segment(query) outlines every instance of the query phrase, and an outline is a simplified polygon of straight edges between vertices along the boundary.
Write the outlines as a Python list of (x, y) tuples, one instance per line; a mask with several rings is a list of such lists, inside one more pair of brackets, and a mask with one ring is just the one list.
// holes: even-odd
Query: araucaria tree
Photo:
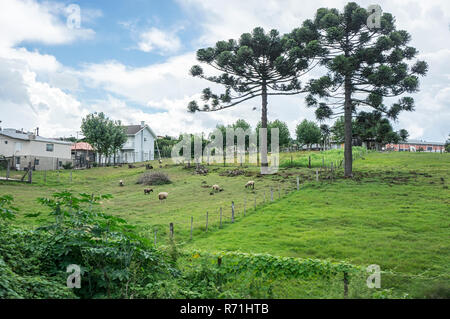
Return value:
[[(190, 112), (200, 111), (205, 112), (217, 111), (229, 108), (254, 98), (261, 97), (262, 108), (261, 127), (267, 129), (267, 115), (268, 97), (276, 95), (292, 95), (305, 92), (300, 82), (299, 78), (317, 64), (318, 60), (314, 58), (320, 54), (321, 49), (317, 40), (317, 35), (311, 27), (312, 23), (310, 21), (286, 36), (280, 37), (279, 32), (275, 29), (266, 34), (262, 28), (255, 28), (252, 33), (243, 33), (239, 40), (220, 41), (213, 47), (197, 50), (197, 60), (209, 65), (220, 72), (220, 75), (208, 76), (204, 75), (203, 70), (199, 65), (193, 66), (190, 71), (193, 76), (202, 78), (225, 87), (225, 92), (219, 95), (212, 92), (210, 88), (204, 88), (202, 98), (205, 103), (201, 106), (195, 101), (191, 101), (187, 107)], [(267, 166), (267, 141), (263, 141), (261, 145), (261, 166)]]
[[(372, 13), (352, 2), (346, 5), (343, 12), (333, 9), (322, 8), (317, 10), (314, 23), (322, 45), (328, 52), (322, 63), (328, 68), (328, 74), (316, 80), (310, 82), (311, 93), (306, 100), (308, 106), (317, 107), (316, 115), (319, 120), (336, 116), (343, 114), (345, 123), (345, 177), (352, 177), (352, 116), (356, 114), (358, 107), (368, 107), (385, 114), (389, 118), (396, 119), (400, 111), (414, 111), (414, 101), (412, 97), (403, 96), (404, 93), (412, 93), (418, 91), (419, 83), (419, 76), (424, 76), (428, 69), (427, 63), (423, 61), (412, 62), (418, 53), (416, 49), (407, 45), (411, 38), (407, 31), (397, 30), (395, 26), (395, 19), (390, 13), (379, 14), (379, 26), (376, 22), (374, 27), (368, 25), (368, 19)], [(385, 105), (385, 98), (399, 97), (398, 101), (389, 106)]]

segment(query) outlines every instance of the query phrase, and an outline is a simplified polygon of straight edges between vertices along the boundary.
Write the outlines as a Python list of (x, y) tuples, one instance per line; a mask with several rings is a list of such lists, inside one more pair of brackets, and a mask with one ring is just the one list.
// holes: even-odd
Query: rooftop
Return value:
[(23, 132), (15, 129), (7, 128), (9, 129), (4, 129), (0, 130), (0, 135), (3, 135), (12, 138), (27, 141), (35, 140), (36, 141), (53, 143), (69, 145), (73, 144), (72, 142), (68, 142), (50, 138), (46, 138), (41, 136), (38, 136), (33, 133), (29, 132)]

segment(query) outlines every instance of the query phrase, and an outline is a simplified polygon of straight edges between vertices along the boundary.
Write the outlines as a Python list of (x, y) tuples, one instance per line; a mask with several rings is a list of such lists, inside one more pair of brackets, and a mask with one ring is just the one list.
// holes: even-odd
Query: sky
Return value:
[[(43, 137), (75, 137), (80, 130), (81, 119), (92, 112), (103, 112), (112, 119), (120, 120), (125, 124), (138, 124), (143, 120), (159, 135), (177, 136), (181, 133), (211, 132), (217, 124), (230, 124), (242, 117), (254, 127), (260, 119), (260, 102), (257, 98), (223, 111), (191, 114), (187, 112), (188, 101), (199, 99), (202, 89), (212, 86), (209, 82), (189, 76), (189, 68), (196, 63), (195, 50), (213, 45), (220, 40), (237, 39), (241, 34), (261, 25), (265, 30), (276, 29), (284, 34), (301, 25), (303, 20), (313, 18), (316, 10), (321, 7), (343, 8), (347, 1), (299, 0), (266, 0), (262, 6), (260, 0), (126, 0), (66, 1), (0, 0), (0, 115), (1, 127), (32, 131), (38, 126)], [(408, 130), (412, 139), (443, 142), (450, 132), (450, 1), (446, 0), (355, 1), (363, 7), (378, 3), (384, 11), (392, 13), (396, 18), (398, 29), (406, 29), (412, 36), (411, 45), (419, 50), (419, 58), (429, 62), (429, 74), (421, 80), (420, 92), (412, 95), (416, 102), (416, 111), (403, 112), (393, 124), (396, 130), (403, 128)], [(296, 125), (304, 119), (315, 120), (314, 110), (306, 108), (303, 95), (285, 97), (270, 97), (268, 108), (269, 122), (278, 119), (286, 122), (293, 136)], [(80, 20), (76, 20), (76, 8), (80, 9)]]

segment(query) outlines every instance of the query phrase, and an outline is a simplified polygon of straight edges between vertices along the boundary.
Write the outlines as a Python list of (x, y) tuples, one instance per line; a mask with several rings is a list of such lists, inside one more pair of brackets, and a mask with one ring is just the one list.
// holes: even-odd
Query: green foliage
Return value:
[(310, 148), (312, 144), (319, 144), (322, 136), (322, 133), (319, 127), (313, 122), (311, 121), (307, 121), (306, 119), (296, 126), (296, 133), (297, 141), (302, 145), (308, 145)]
[(94, 149), (100, 156), (103, 155), (108, 156), (117, 152), (127, 140), (125, 129), (122, 125), (120, 121), (112, 121), (102, 112), (87, 115), (82, 121), (81, 129), (87, 142), (92, 145)]
[[(325, 151), (306, 154), (302, 157), (298, 157), (292, 161), (289, 159), (282, 161), (280, 166), (284, 168), (293, 167), (309, 167), (309, 158), (311, 158), (311, 167), (315, 167), (319, 168), (324, 164), (329, 166), (332, 162), (335, 168), (339, 165), (344, 158), (344, 149), (334, 149)], [(359, 156), (366, 153), (368, 151), (362, 147), (353, 147), (353, 152), (355, 156)]]
[(12, 196), (8, 195), (4, 195), (0, 196), (0, 221), (4, 221), (14, 219), (15, 215), (18, 211), (17, 207), (12, 206), (13, 198)]
[(68, 162), (62, 165), (64, 169), (72, 169), (73, 167), (72, 162)]
[[(278, 128), (279, 130), (279, 145), (280, 147), (284, 147), (288, 146), (291, 140), (290, 133), (288, 127), (286, 123), (280, 120), (277, 119), (271, 122), (268, 122), (267, 127), (267, 138), (268, 146), (270, 149), (271, 143), (271, 129), (274, 128)], [(258, 123), (256, 128), (257, 138), (258, 144), (259, 142), (259, 130), (262, 126), (261, 121)]]

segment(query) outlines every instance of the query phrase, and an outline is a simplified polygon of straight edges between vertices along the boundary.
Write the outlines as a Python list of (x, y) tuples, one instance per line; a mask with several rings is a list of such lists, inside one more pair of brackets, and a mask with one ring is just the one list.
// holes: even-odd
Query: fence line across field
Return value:
[[(198, 230), (206, 232), (212, 228), (210, 227), (218, 226), (219, 230), (223, 228), (224, 222), (232, 223), (245, 217), (251, 213), (256, 213), (256, 210), (261, 206), (271, 202), (275, 202), (274, 193), (278, 191), (278, 199), (282, 199), (281, 192), (282, 189), (279, 184), (275, 187), (271, 185), (269, 188), (265, 187), (261, 192), (255, 191), (253, 201), (253, 211), (249, 211), (247, 207), (247, 199), (252, 195), (244, 197), (243, 203), (241, 207), (236, 201), (231, 201), (229, 208), (223, 207), (218, 208), (216, 213), (212, 213), (212, 211), (205, 211), (204, 218), (198, 217), (204, 221), (196, 221), (192, 215), (187, 223), (177, 223), (177, 225), (182, 226), (188, 225), (190, 230), (189, 235), (190, 240), (193, 239), (195, 230)], [(335, 174), (337, 170), (343, 167), (344, 159), (339, 162), (332, 162), (311, 172), (310, 176), (306, 180), (318, 182), (320, 181), (322, 176), (320, 173), (324, 172), (329, 174), (324, 176), (333, 182), (335, 179)], [(295, 186), (284, 188), (284, 196), (294, 191), (300, 191), (300, 177), (296, 175)], [(175, 235), (174, 232), (174, 223), (170, 223), (170, 238), (173, 239)], [(365, 153), (361, 152), (353, 155), (353, 162)], [(258, 194), (261, 196), (262, 200), (258, 202)], [(267, 200), (267, 194), (270, 194), (270, 202)], [(323, 162), (325, 165), (325, 161), (323, 158)]]

